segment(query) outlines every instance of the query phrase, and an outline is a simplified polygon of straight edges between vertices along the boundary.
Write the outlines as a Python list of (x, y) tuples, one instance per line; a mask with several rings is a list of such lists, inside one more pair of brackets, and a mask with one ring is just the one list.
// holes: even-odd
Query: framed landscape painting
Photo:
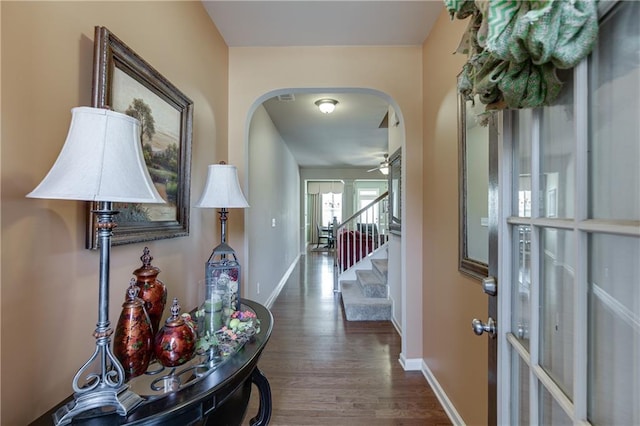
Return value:
[[(147, 167), (156, 188), (165, 201), (165, 205), (155, 204), (115, 203), (113, 208), (120, 212), (116, 217), (117, 227), (113, 230), (112, 244), (116, 245), (184, 236), (189, 234), (189, 200), (193, 102), (136, 53), (104, 27), (96, 27), (94, 47), (93, 107), (108, 108), (137, 118), (141, 125), (140, 139)], [(90, 203), (88, 215), (87, 248), (96, 250), (98, 243), (96, 218), (93, 213), (97, 203)]]

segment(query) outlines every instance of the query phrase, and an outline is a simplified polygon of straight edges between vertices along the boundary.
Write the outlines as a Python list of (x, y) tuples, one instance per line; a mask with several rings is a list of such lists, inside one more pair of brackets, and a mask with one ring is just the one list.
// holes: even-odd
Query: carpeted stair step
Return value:
[(388, 298), (370, 297), (365, 297), (362, 293), (360, 285), (357, 281), (341, 281), (341, 296), (346, 318), (349, 321), (382, 321), (391, 319), (391, 302)]
[(365, 297), (378, 298), (387, 298), (387, 286), (386, 282), (381, 281), (380, 277), (375, 273), (371, 270), (357, 270), (356, 273), (357, 280), (360, 285), (362, 289), (362, 292)]
[(388, 284), (388, 259), (384, 258), (379, 259), (371, 259), (372, 268), (373, 272), (378, 276), (383, 283)]

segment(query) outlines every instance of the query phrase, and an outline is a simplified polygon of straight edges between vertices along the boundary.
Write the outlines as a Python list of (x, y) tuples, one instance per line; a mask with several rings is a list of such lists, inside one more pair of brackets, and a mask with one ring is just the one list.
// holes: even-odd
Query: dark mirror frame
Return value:
[(389, 228), (390, 232), (397, 235), (401, 235), (401, 197), (402, 191), (401, 168), (401, 147), (391, 155), (389, 159), (388, 189), (389, 205)]
[[(469, 237), (467, 219), (467, 173), (468, 169), (467, 160), (467, 110), (469, 101), (465, 101), (463, 97), (459, 95), (458, 100), (458, 114), (459, 170), (459, 270), (463, 273), (477, 279), (482, 279), (488, 277), (488, 264), (480, 260), (469, 257), (468, 242)], [(495, 125), (491, 119), (489, 125), (489, 139), (495, 135), (497, 135)], [(487, 140), (487, 152), (489, 148), (489, 140)], [(488, 237), (487, 239), (487, 248), (488, 246)]]

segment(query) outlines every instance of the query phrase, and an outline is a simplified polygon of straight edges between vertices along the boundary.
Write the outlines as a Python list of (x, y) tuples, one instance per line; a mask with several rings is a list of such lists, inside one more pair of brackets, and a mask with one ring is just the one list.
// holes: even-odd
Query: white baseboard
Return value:
[(405, 353), (401, 353), (399, 359), (399, 361), (401, 365), (405, 371), (420, 371), (421, 369), (422, 364), (422, 360), (418, 358), (411, 359), (407, 359), (404, 354)]
[(291, 264), (287, 271), (285, 272), (280, 281), (265, 303), (265, 306), (270, 309), (287, 281), (298, 262), (300, 258), (300, 253), (294, 260)]
[(421, 371), (434, 392), (439, 401), (453, 425), (460, 426), (464, 426), (465, 424), (462, 418), (454, 406), (425, 362), (422, 360), (422, 367)]
[[(394, 316), (392, 314), (391, 322), (394, 327), (399, 335), (402, 336), (402, 329), (400, 325)], [(394, 306), (393, 304), (391, 305)], [(391, 302), (393, 303), (393, 301)], [(402, 357), (402, 354), (401, 355)]]

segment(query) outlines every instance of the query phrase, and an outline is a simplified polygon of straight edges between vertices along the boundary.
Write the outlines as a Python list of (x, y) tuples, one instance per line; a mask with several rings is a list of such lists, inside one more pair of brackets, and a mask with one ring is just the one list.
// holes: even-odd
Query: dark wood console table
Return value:
[[(260, 399), (258, 414), (251, 419), (250, 425), (261, 426), (268, 425), (271, 414), (271, 394), (269, 382), (257, 366), (259, 358), (271, 334), (273, 319), (269, 310), (256, 302), (243, 299), (242, 304), (255, 312), (260, 321), (260, 331), (251, 342), (246, 343), (240, 350), (215, 368), (204, 377), (176, 391), (148, 398), (126, 416), (121, 416), (116, 413), (96, 416), (80, 416), (73, 419), (72, 425), (102, 426), (125, 425), (173, 425), (177, 426), (196, 425), (222, 425), (237, 426), (241, 424), (246, 412), (253, 384), (258, 388)], [(53, 424), (53, 412), (74, 398), (69, 397), (30, 424), (36, 426)]]

